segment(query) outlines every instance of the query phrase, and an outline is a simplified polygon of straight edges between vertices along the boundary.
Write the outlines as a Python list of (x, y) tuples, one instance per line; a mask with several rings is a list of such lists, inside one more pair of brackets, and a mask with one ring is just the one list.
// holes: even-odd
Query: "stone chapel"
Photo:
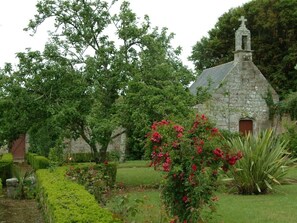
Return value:
[(271, 86), (261, 72), (252, 61), (251, 38), (251, 34), (245, 24), (246, 20), (242, 15), (239, 20), (242, 23), (235, 33), (235, 43), (234, 60), (230, 62), (206, 69), (202, 72), (194, 83), (190, 87), (190, 92), (196, 96), (198, 88), (206, 88), (211, 97), (202, 104), (198, 104), (194, 107), (198, 112), (207, 114), (210, 119), (216, 122), (218, 128), (229, 130), (233, 132), (237, 132), (257, 134), (260, 131), (268, 128), (273, 127), (273, 121), (269, 119), (269, 109), (265, 99), (269, 91), (271, 93), (274, 103), (278, 102), (279, 98), (276, 92)]

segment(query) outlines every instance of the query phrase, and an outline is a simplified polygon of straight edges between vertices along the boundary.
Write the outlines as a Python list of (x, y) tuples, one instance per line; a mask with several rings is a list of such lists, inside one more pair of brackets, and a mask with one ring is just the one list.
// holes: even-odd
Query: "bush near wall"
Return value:
[(40, 169), (44, 169), (48, 167), (49, 167), (49, 161), (46, 157), (37, 155), (37, 154), (32, 153), (28, 153), (26, 157), (29, 164), (36, 170)]
[(7, 179), (12, 177), (12, 175), (13, 157), (11, 153), (6, 153), (5, 155), (4, 153), (0, 159), (0, 177), (3, 183), (4, 186)]
[(94, 162), (94, 158), (92, 153), (72, 153), (69, 158), (71, 158), (71, 161), (77, 163), (90, 162)]
[(85, 190), (83, 186), (69, 180), (65, 179), (64, 175), (65, 173), (65, 168), (59, 167), (52, 172), (48, 170), (37, 170), (37, 175), (38, 189), (40, 202), (43, 208), (47, 223), (74, 223), (72, 222), (80, 223), (117, 223), (121, 221), (114, 218), (112, 213), (105, 209), (99, 206), (94, 197)]

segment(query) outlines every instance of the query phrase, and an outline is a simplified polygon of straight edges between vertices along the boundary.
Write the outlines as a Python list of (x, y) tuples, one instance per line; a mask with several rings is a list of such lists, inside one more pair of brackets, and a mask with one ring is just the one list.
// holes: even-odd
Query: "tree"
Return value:
[(297, 2), (288, 0), (281, 1), (269, 0), (258, 0), (249, 2), (240, 7), (232, 9), (220, 17), (214, 28), (209, 31), (209, 37), (204, 37), (201, 41), (197, 42), (193, 48), (191, 58), (195, 65), (195, 70), (200, 71), (208, 67), (215, 66), (233, 60), (234, 40), (234, 34), (239, 25), (238, 18), (243, 14), (247, 19), (247, 25), (251, 32), (252, 36), (252, 49), (254, 49), (253, 56), (253, 60), (278, 93), (283, 96), (291, 91), (297, 91), (297, 86), (296, 77), (297, 72), (294, 68), (297, 58), (297, 47), (296, 38), (297, 18), (295, 15), (297, 8)]
[[(154, 68), (154, 77), (163, 74), (164, 82), (169, 83), (174, 74), (179, 74), (174, 82), (176, 89), (183, 89), (178, 92), (185, 94), (185, 85), (191, 80), (191, 75), (176, 58), (178, 53), (170, 48), (170, 39), (165, 32), (160, 32), (156, 29), (151, 29), (148, 16), (140, 25), (135, 14), (131, 11), (127, 2), (122, 3), (118, 14), (111, 14), (111, 7), (115, 5), (116, 1), (109, 3), (98, 0), (81, 0), (77, 1), (67, 0), (38, 1), (37, 7), (38, 13), (30, 22), (26, 30), (36, 32), (38, 27), (50, 19), (54, 20), (54, 31), (50, 32), (50, 42), (46, 44), (44, 52), (27, 50), (27, 52), (18, 54), (19, 62), (16, 70), (4, 69), (2, 77), (7, 77), (8, 82), (16, 82), (14, 88), (4, 82), (2, 86), (6, 95), (0, 100), (7, 101), (13, 97), (22, 100), (22, 106), (32, 108), (23, 114), (25, 128), (21, 132), (34, 131), (42, 127), (44, 123), (52, 129), (56, 140), (66, 137), (71, 138), (83, 138), (89, 145), (97, 161), (105, 161), (107, 147), (111, 139), (112, 132), (119, 124), (123, 123), (124, 127), (128, 127), (126, 118), (122, 120), (120, 109), (129, 106), (128, 92), (133, 92), (133, 85), (141, 85), (145, 79), (149, 80), (149, 72), (142, 70), (148, 67)], [(171, 91), (158, 91), (165, 98), (170, 98)], [(115, 38), (107, 33), (114, 27), (116, 31)], [(153, 83), (158, 85), (162, 88), (161, 80), (157, 80)], [(127, 120), (135, 120), (132, 116)], [(172, 113), (167, 108), (166, 113)], [(21, 112), (16, 111), (16, 117)], [(125, 113), (130, 116), (135, 113)], [(6, 116), (0, 116), (4, 120)], [(188, 103), (183, 105), (188, 107)]]

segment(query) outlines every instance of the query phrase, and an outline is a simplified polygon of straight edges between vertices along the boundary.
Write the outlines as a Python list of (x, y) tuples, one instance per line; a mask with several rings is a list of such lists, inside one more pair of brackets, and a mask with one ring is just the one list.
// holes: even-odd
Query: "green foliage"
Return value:
[(286, 127), (286, 131), (281, 135), (281, 137), (283, 140), (288, 142), (287, 146), (287, 150), (290, 152), (293, 157), (297, 158), (297, 127), (295, 123), (291, 124), (288, 124), (284, 127)]
[(53, 173), (48, 170), (38, 170), (36, 173), (38, 182), (39, 200), (44, 212), (47, 221), (55, 223), (71, 223), (75, 222), (80, 223), (90, 222), (95, 223), (114, 223), (121, 222), (113, 217), (112, 213), (103, 208), (99, 206), (94, 197), (85, 190), (83, 186), (73, 182), (65, 179), (64, 176), (65, 170), (61, 168), (57, 168)]
[(2, 186), (3, 188), (2, 183), (2, 179), (0, 177), (0, 196), (2, 193)]
[(36, 196), (36, 181), (34, 171), (27, 171), (23, 174), (19, 166), (15, 165), (13, 169), (13, 174), (18, 180), (18, 185), (15, 196), (14, 198), (19, 199), (34, 199)]
[(292, 92), (286, 96), (284, 100), (282, 100), (279, 107), (280, 107), (280, 112), (283, 114), (289, 114), (292, 120), (297, 120), (297, 92)]
[(226, 145), (217, 128), (214, 128), (212, 124), (208, 121), (205, 115), (197, 115), (190, 125), (185, 127), (170, 121), (164, 120), (160, 122), (156, 122), (152, 125), (151, 130), (147, 136), (147, 149), (151, 152), (152, 164), (157, 169), (162, 169), (165, 173), (165, 182), (162, 191), (162, 195), (163, 201), (170, 215), (175, 218), (171, 222), (182, 222), (187, 221), (192, 222), (196, 222), (200, 221), (202, 217), (201, 212), (204, 207), (209, 207), (212, 211), (216, 198), (214, 194), (217, 187), (218, 170), (222, 169), (226, 171), (241, 158), (241, 152), (236, 152), (230, 153), (230, 148)]
[(28, 163), (28, 164), (32, 165), (32, 163), (35, 155), (36, 156), (39, 154), (29, 152), (27, 153), (26, 154), (26, 159)]
[(84, 186), (85, 186), (86, 190), (95, 196), (96, 200), (102, 204), (105, 204), (106, 200), (105, 196), (110, 189), (113, 188), (115, 183), (117, 170), (117, 164), (103, 164), (101, 165), (91, 165), (80, 167), (71, 167), (67, 170), (66, 175), (69, 179), (73, 180)]
[(297, 91), (297, 85), (296, 78), (297, 70), (294, 69), (297, 59), (296, 27), (297, 21), (296, 13), (297, 7), (297, 2), (289, 0), (276, 1), (270, 0), (259, 0), (255, 1), (250, 1), (242, 6), (232, 9), (221, 16), (213, 28), (208, 33), (208, 37), (204, 37), (200, 41), (196, 43), (192, 50), (191, 59), (194, 63), (196, 71), (199, 72), (204, 69), (228, 62), (233, 60), (235, 30), (239, 27), (240, 23), (238, 20), (243, 14), (247, 20), (247, 27), (251, 32), (252, 38), (253, 60), (269, 82), (277, 92), (283, 96), (290, 91)]
[(59, 166), (63, 164), (65, 160), (64, 153), (64, 147), (62, 145), (58, 145), (54, 147), (49, 150), (49, 152), (48, 157), (50, 161), (50, 165), (53, 166)]
[(6, 179), (11, 178), (12, 176), (13, 158), (12, 154), (10, 153), (5, 153), (7, 154), (3, 154), (1, 158), (0, 156), (0, 177), (4, 186), (6, 183)]
[(56, 129), (55, 126), (51, 126), (54, 124), (50, 123), (43, 122), (41, 125), (35, 125), (30, 129), (28, 133), (30, 137), (29, 138), (29, 143), (30, 145), (29, 152), (36, 153), (40, 155), (48, 157), (51, 148), (55, 147), (55, 146), (59, 141), (60, 133), (59, 129)]
[(277, 104), (274, 102), (272, 94), (271, 89), (268, 89), (267, 92), (266, 96), (264, 96), (265, 101), (269, 110), (269, 120), (273, 120), (275, 116), (275, 115), (279, 113), (279, 108), (278, 104)]
[[(168, 34), (165, 28), (160, 30), (152, 27), (147, 15), (141, 21), (131, 9), (128, 2), (121, 2), (120, 7), (114, 6), (117, 1), (87, 1), (53, 0), (51, 1), (39, 1), (36, 6), (38, 11), (25, 30), (35, 33), (40, 25), (49, 20), (54, 21), (54, 26), (50, 31), (50, 42), (46, 44), (43, 52), (29, 50), (17, 54), (19, 63), (14, 70), (9, 63), (2, 71), (0, 86), (4, 93), (0, 101), (0, 120), (1, 124), (0, 141), (15, 138), (15, 133), (32, 132), (33, 151), (43, 151), (43, 155), (47, 154), (48, 149), (56, 146), (60, 139), (68, 138), (73, 139), (80, 137), (90, 146), (96, 162), (104, 162), (106, 158), (106, 151), (113, 132), (120, 124), (127, 129), (129, 146), (133, 158), (143, 156), (143, 136), (149, 128), (149, 123), (164, 116), (173, 114), (183, 116), (190, 111), (192, 98), (186, 87), (194, 77), (189, 70), (184, 66), (179, 58), (180, 48), (174, 49), (170, 43), (174, 34)], [(106, 35), (115, 28), (116, 35)], [(118, 12), (112, 7), (119, 8)]]
[(222, 129), (220, 129), (220, 133), (224, 139), (229, 141), (233, 139), (234, 138), (242, 137), (240, 136), (242, 135), (238, 132), (233, 132), (228, 130)]
[(243, 159), (237, 162), (234, 170), (230, 171), (230, 176), (234, 177), (234, 185), (240, 194), (264, 194), (273, 189), (274, 184), (280, 184), (290, 166), (294, 163), (295, 159), (292, 159), (286, 149), (288, 143), (277, 136), (276, 136), (272, 130), (267, 130), (256, 136), (249, 135), (245, 138), (235, 138), (230, 140), (229, 145), (233, 148), (237, 148), (243, 152)]
[(134, 217), (140, 212), (139, 207), (140, 204), (144, 203), (143, 200), (139, 199), (134, 199), (132, 202), (131, 200), (129, 196), (130, 195), (124, 194), (126, 195), (122, 195), (113, 197), (111, 201), (108, 202), (112, 204), (111, 206), (110, 204), (110, 210), (111, 208), (112, 212), (116, 214), (116, 216), (117, 216), (124, 221), (126, 218), (131, 217), (133, 218)]
[(31, 165), (34, 170), (43, 169), (48, 168), (50, 163), (49, 159), (45, 158), (47, 157), (37, 155), (37, 154), (32, 153), (28, 153), (27, 156), (28, 163)]

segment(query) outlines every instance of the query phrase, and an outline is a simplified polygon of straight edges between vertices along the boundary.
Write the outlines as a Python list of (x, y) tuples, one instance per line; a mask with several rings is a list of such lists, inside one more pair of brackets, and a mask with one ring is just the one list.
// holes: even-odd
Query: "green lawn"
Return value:
[[(297, 184), (289, 185), (277, 186), (273, 193), (266, 195), (245, 195), (247, 196), (219, 193), (218, 192), (219, 202), (218, 200), (217, 212), (211, 222), (218, 223), (290, 223), (297, 222)], [(129, 207), (130, 204), (136, 206), (139, 211), (134, 217), (130, 216), (127, 218), (127, 222), (150, 223), (155, 223), (168, 222), (168, 219), (164, 221), (165, 213), (161, 203), (160, 192), (158, 189), (152, 190), (137, 189), (136, 186), (153, 186), (159, 183), (162, 179), (162, 174), (150, 168), (144, 167), (131, 167), (132, 164), (126, 164), (118, 169), (117, 182), (120, 182), (129, 188), (124, 194), (128, 195), (130, 203), (125, 205)], [(297, 179), (297, 167), (289, 172), (288, 177)], [(144, 203), (135, 205), (134, 203), (135, 199), (140, 199)]]
[(249, 223), (247, 222), (256, 223), (295, 223), (297, 218), (297, 185), (286, 185), (277, 187), (277, 191), (271, 194), (265, 195), (245, 195), (247, 196), (240, 195), (220, 194), (218, 195), (220, 199), (218, 203), (217, 215), (217, 222), (226, 223)]
[(117, 176), (116, 180), (117, 184), (119, 184), (125, 187), (158, 187), (163, 179), (162, 174), (161, 172), (157, 171), (156, 172), (153, 168), (147, 167), (130, 167), (126, 168), (118, 168), (117, 172)]

